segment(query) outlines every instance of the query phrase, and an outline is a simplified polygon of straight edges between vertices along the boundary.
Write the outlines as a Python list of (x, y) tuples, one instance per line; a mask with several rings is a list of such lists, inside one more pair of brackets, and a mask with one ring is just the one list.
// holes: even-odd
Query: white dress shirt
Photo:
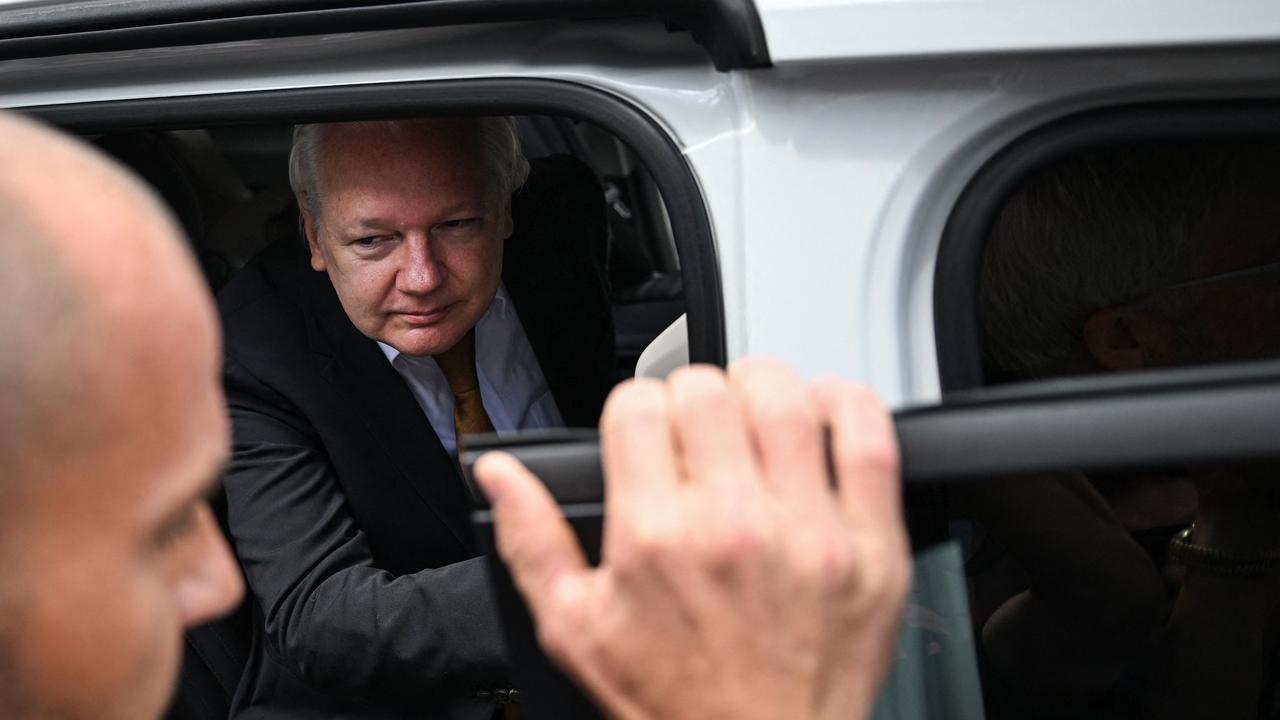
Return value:
[[(500, 286), (491, 305), (475, 326), (475, 357), (482, 402), (496, 432), (502, 436), (521, 429), (562, 427), (563, 421), (518, 317), (504, 288)], [(451, 455), (457, 455), (454, 422), (454, 397), (445, 376), (433, 358), (404, 355), (389, 345), (377, 342), (384, 354), (405, 380), (445, 449)]]

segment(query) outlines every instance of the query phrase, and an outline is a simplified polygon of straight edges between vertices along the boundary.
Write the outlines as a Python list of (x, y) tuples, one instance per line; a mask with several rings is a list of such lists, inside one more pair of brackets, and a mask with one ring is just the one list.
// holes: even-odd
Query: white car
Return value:
[[(196, 198), (166, 198), (195, 208), (188, 228), (215, 285), (291, 220), (284, 177), (289, 127), (294, 122), (446, 113), (519, 115), (527, 146), (577, 154), (596, 168), (608, 192), (620, 362), (656, 374), (682, 362), (724, 363), (744, 355), (784, 357), (808, 377), (831, 373), (869, 384), (897, 410), (912, 527), (920, 555), (898, 666), (876, 713), (881, 718), (1276, 716), (1273, 626), (1234, 609), (1236, 587), (1210, 603), (1257, 643), (1212, 640), (1196, 651), (1220, 673), (1192, 671), (1163, 641), (1185, 578), (1177, 575), (1141, 647), (1097, 649), (1078, 639), (1115, 621), (1089, 615), (1106, 604), (1110, 587), (1086, 571), (1109, 565), (1106, 556), (1080, 557), (1049, 579), (1011, 572), (1004, 590), (976, 582), (1001, 553), (1029, 562), (1017, 536), (1000, 535), (957, 508), (971, 480), (1252, 461), (1280, 454), (1280, 368), (1262, 359), (1194, 368), (997, 384), (985, 346), (981, 301), (984, 245), (1006, 201), (1039, 168), (1100, 148), (1159, 144), (1258, 142), (1280, 139), (1280, 5), (1271, 0), (740, 0), (451, 0), (323, 2), (312, 0), (19, 0), (0, 3), (0, 107), (21, 110), (99, 142), (160, 187), (179, 165)], [(1055, 634), (1032, 622), (1011, 652), (987, 622), (1015, 596), (1075, 598), (1054, 584), (1082, 587), (1081, 630)], [(210, 717), (183, 698), (223, 702), (234, 687), (233, 671), (191, 666), (173, 717)], [(1130, 518), (1151, 505), (1097, 510), (1138, 539), (1161, 523)], [(1262, 563), (1249, 582), (1271, 583), (1277, 546), (1235, 555)], [(1024, 511), (1031, 526), (1053, 508), (1033, 504)], [(156, 146), (178, 158), (172, 167), (156, 168)], [(1160, 685), (1170, 662), (1183, 681)], [(670, 326), (644, 359), (640, 352)], [(1151, 554), (1157, 576), (1166, 557)]]

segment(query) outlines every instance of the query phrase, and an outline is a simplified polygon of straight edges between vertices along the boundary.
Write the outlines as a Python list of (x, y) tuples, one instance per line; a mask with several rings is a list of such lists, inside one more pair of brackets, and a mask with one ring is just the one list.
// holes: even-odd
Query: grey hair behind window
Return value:
[[(507, 196), (523, 185), (529, 173), (529, 165), (522, 149), (514, 118), (508, 117), (480, 117), (474, 119), (477, 146), (483, 162), (487, 167), (498, 191)], [(296, 194), (305, 194), (308, 212), (315, 218), (319, 218), (322, 201), (321, 190), (318, 186), (317, 166), (322, 124), (304, 124), (295, 126), (289, 164), (289, 176), (291, 187)], [(413, 120), (388, 120), (384, 121), (371, 121), (394, 126), (417, 122)]]
[[(1231, 239), (1216, 237), (1210, 224), (1216, 210), (1260, 189), (1257, 184), (1275, 175), (1260, 158), (1276, 159), (1277, 148), (1267, 143), (1156, 143), (1099, 149), (1076, 154), (1034, 172), (1005, 202), (989, 235), (983, 255), (980, 302), (985, 354), (989, 365), (1024, 379), (1079, 372), (1093, 366), (1082, 338), (1085, 321), (1097, 310), (1122, 304), (1161, 287), (1193, 276), (1209, 243)], [(1186, 312), (1176, 297), (1158, 297), (1154, 309), (1172, 319)]]

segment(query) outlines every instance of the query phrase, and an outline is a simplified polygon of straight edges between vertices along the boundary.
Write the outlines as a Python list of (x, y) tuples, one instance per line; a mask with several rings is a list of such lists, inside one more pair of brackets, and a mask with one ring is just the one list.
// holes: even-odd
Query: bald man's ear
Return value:
[(1118, 306), (1101, 309), (1095, 312), (1085, 321), (1083, 332), (1085, 345), (1093, 359), (1105, 370), (1112, 371), (1137, 370), (1147, 366), (1147, 353), (1143, 343), (1148, 337), (1145, 315), (1138, 314), (1130, 306)]
[(324, 257), (319, 246), (317, 231), (317, 226), (309, 210), (306, 193), (298, 193), (297, 202), (302, 221), (302, 228), (310, 253), (310, 263), (313, 269), (318, 272), (324, 272), (327, 268)]

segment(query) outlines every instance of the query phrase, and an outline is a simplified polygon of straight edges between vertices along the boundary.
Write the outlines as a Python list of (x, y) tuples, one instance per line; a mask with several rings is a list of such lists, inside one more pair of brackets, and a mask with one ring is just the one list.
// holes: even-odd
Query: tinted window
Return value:
[[(1275, 489), (1275, 462), (1216, 462), (1182, 466), (1079, 471), (1068, 467), (1046, 475), (991, 479), (950, 490), (947, 514), (964, 550), (988, 718), (1249, 718), (1274, 716), (1277, 602), (1280, 598), (1280, 493)], [(983, 369), (987, 385), (1268, 359), (1280, 353), (1280, 207), (1272, 198), (1280, 178), (1280, 144), (1272, 140), (1130, 142), (1084, 148), (1034, 169), (1001, 203), (984, 243), (978, 290)]]

